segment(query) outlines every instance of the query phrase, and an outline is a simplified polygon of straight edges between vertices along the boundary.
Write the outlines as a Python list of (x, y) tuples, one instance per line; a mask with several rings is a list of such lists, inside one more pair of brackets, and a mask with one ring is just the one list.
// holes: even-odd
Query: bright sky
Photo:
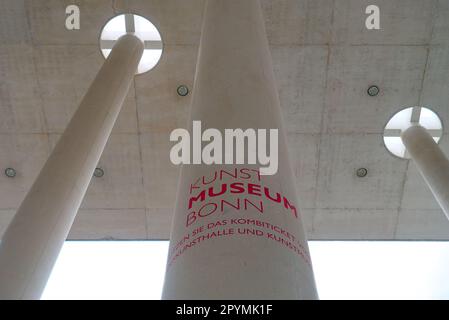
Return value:
[[(449, 299), (449, 242), (429, 242), (339, 241), (309, 241), (318, 290), (321, 299)], [(119, 242), (111, 241), (100, 242), (84, 241), (80, 242), (66, 242), (43, 295), (43, 299), (159, 299), (161, 294), (168, 246), (167, 241), (125, 241)]]

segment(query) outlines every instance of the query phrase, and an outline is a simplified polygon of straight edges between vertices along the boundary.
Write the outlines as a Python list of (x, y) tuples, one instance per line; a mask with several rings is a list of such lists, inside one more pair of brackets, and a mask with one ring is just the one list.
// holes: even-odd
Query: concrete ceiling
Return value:
[[(449, 0), (262, 0), (266, 24), (291, 151), (302, 211), (310, 239), (449, 239), (449, 224), (412, 162), (396, 158), (388, 153), (383, 145), (382, 131), (389, 118), (402, 107), (424, 105), (437, 111), (445, 124), (449, 122)], [(174, 128), (186, 127), (190, 96), (180, 98), (175, 91), (178, 85), (185, 84), (192, 88), (201, 25), (204, 0), (94, 0), (0, 0), (0, 169), (14, 167), (18, 174), (13, 180), (0, 173), (0, 235), (4, 230), (65, 127), (103, 61), (98, 45), (100, 29), (109, 18), (120, 12), (134, 12), (147, 17), (160, 29), (165, 45), (163, 57), (158, 66), (149, 73), (137, 76), (99, 164), (105, 171), (105, 177), (93, 179), (69, 237), (73, 239), (168, 239), (179, 170), (169, 162), (169, 134)], [(65, 7), (75, 3), (81, 8), (81, 30), (69, 32), (65, 27)], [(381, 8), (381, 31), (368, 31), (365, 27), (365, 8), (372, 3)], [(380, 87), (379, 97), (369, 97), (365, 91), (372, 83)], [(354, 172), (361, 167), (369, 169), (366, 178), (358, 178)], [(441, 142), (443, 148), (449, 155), (449, 138), (446, 133)]]

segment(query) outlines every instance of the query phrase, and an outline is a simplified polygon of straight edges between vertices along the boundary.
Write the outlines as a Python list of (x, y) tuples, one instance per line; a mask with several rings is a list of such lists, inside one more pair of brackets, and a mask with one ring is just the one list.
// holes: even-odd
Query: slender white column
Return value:
[(59, 141), (21, 205), (3, 237), (0, 246), (0, 299), (39, 299), (43, 291), (57, 257), (70, 229), (88, 186), (123, 103), (143, 52), (143, 42), (133, 35), (126, 35), (118, 40), (107, 60), (106, 60)]
[[(180, 179), (163, 294), (163, 299), (313, 299), (317, 297), (309, 253), (300, 215), (292, 170), (290, 166), (285, 136), (283, 131), (280, 106), (260, 4), (258, 0), (208, 0), (206, 6), (192, 100), (191, 120), (202, 120), (203, 130), (216, 127), (224, 136), (224, 129), (279, 129), (279, 168), (277, 174), (270, 176), (259, 176), (258, 165), (183, 165)], [(267, 197), (267, 189), (272, 199)]]
[(449, 219), (449, 161), (436, 142), (424, 127), (417, 125), (409, 128), (402, 133), (402, 140), (406, 148), (417, 167), (445, 214)]

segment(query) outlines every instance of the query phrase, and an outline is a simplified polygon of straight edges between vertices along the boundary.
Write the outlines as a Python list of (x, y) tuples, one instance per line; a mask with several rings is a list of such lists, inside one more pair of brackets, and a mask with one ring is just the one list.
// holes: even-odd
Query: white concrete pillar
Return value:
[(424, 127), (417, 125), (409, 128), (402, 133), (401, 138), (407, 150), (417, 167), (445, 214), (449, 219), (449, 161), (436, 142)]
[[(259, 176), (258, 165), (186, 165), (182, 167), (172, 230), (167, 269), (162, 299), (316, 299), (317, 295), (308, 247), (299, 210), (299, 206), (282, 123), (280, 106), (260, 4), (258, 0), (209, 0), (206, 5), (192, 101), (191, 120), (201, 120), (203, 129), (212, 128), (219, 129), (224, 137), (224, 129), (279, 129), (279, 168), (277, 174), (269, 176)], [(266, 189), (271, 199), (266, 195)]]
[(99, 160), (126, 96), (144, 49), (143, 42), (133, 35), (126, 35), (118, 40), (107, 60), (106, 60), (59, 141), (18, 210), (3, 237), (0, 246), (0, 299), (39, 299), (63, 244), (67, 236), (89, 184), (95, 168)]

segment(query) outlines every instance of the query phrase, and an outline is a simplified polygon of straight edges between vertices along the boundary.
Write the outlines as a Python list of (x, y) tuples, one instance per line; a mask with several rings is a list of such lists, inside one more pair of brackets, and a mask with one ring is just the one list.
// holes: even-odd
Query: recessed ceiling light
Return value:
[(188, 95), (189, 94), (189, 90), (187, 86), (183, 85), (181, 85), (177, 88), (177, 92), (179, 96), (183, 96), (183, 97)]
[(97, 167), (96, 169), (95, 167), (94, 175), (95, 177), (100, 178), (104, 176), (104, 170), (101, 168)]
[(160, 60), (163, 49), (163, 45), (161, 35), (155, 26), (147, 19), (141, 16), (129, 13), (121, 14), (110, 19), (103, 28), (100, 38), (100, 47), (103, 55), (106, 59), (111, 51), (116, 41), (122, 36), (126, 34), (133, 34), (142, 40), (144, 43), (145, 48), (142, 57), (138, 66), (137, 74), (142, 74), (154, 68)]
[(368, 172), (369, 171), (365, 168), (359, 168), (358, 170), (357, 168), (356, 175), (361, 178), (363, 177), (366, 177)]
[(17, 174), (15, 169), (13, 168), (6, 168), (4, 172), (6, 176), (10, 178), (14, 178), (16, 175)]
[(379, 94), (380, 90), (378, 86), (372, 85), (374, 86), (370, 86), (367, 91), (368, 95), (372, 97), (377, 96)]

